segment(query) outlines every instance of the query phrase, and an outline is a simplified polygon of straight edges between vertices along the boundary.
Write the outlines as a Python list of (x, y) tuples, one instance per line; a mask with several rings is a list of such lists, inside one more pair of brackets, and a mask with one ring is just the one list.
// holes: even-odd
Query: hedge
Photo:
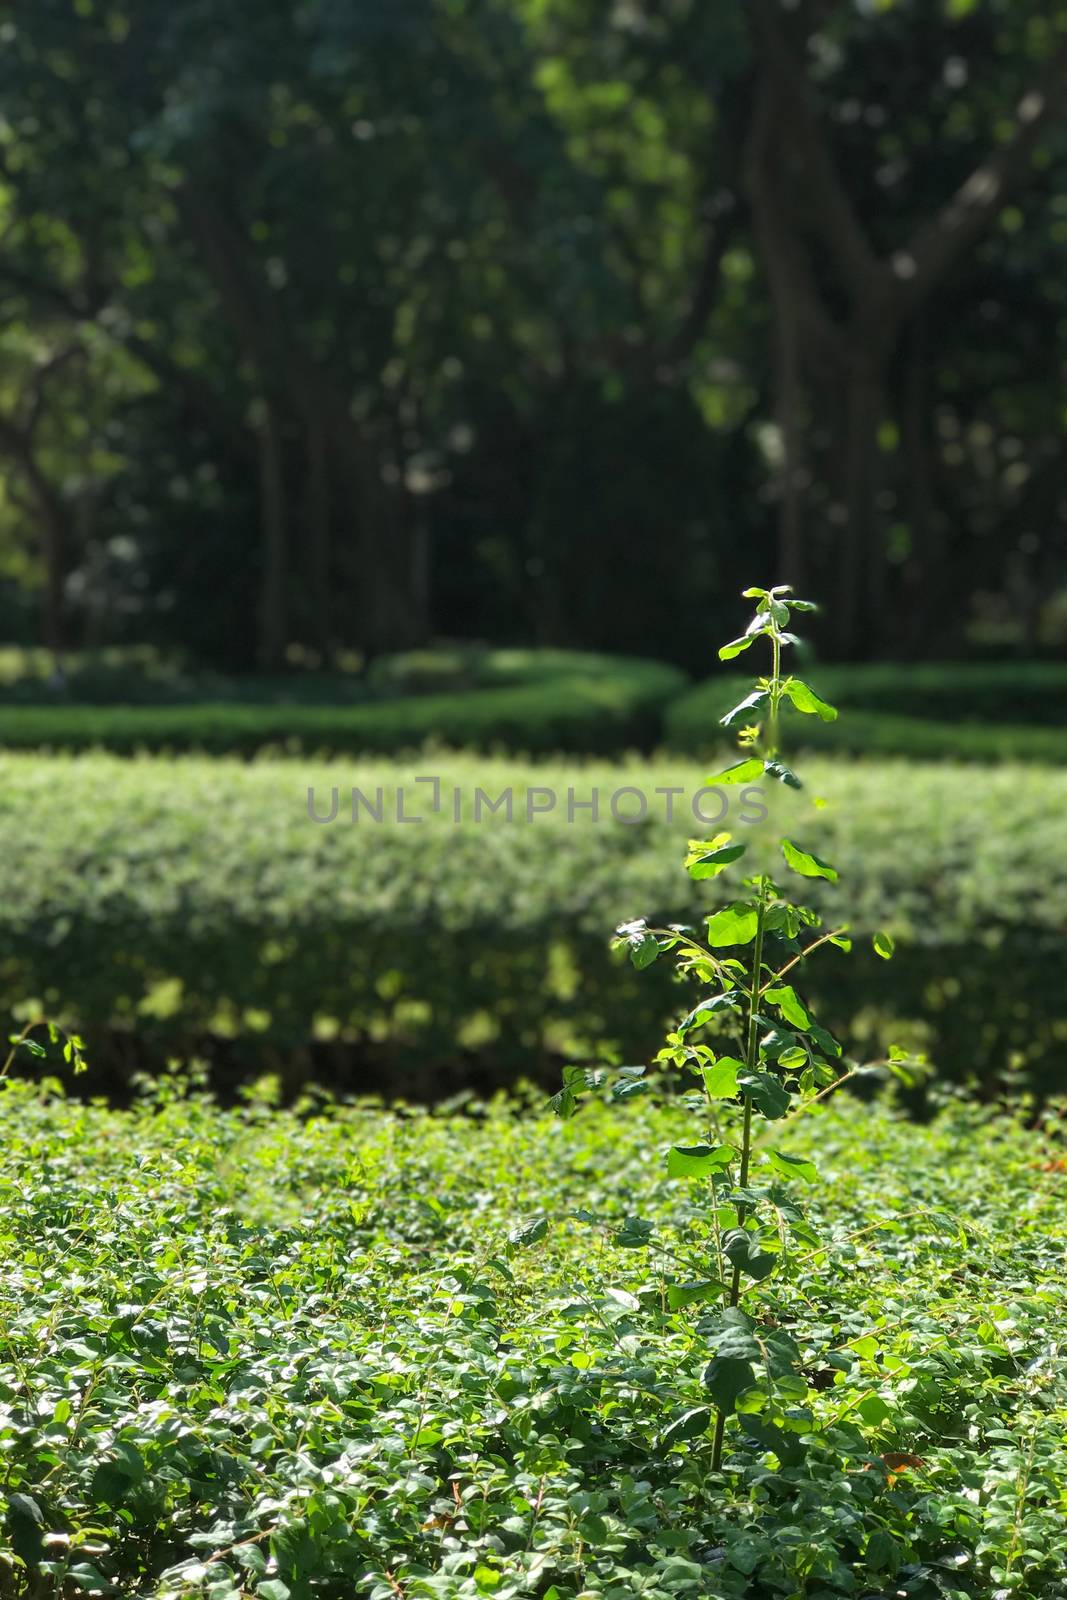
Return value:
[(431, 743), (480, 750), (498, 749), (538, 755), (566, 752), (611, 754), (628, 749), (650, 749), (658, 742), (664, 706), (685, 688), (684, 673), (657, 662), (565, 652), (499, 651), (483, 654), (469, 673), (451, 674), (460, 687), (444, 693), (402, 693), (420, 683), (415, 665), (382, 666), (370, 680), (382, 698), (355, 703), (309, 703), (305, 697), (323, 690), (294, 678), (288, 699), (274, 703), (222, 701), (144, 705), (56, 704), (0, 704), (0, 747), (11, 749), (105, 749), (122, 754), (144, 751), (197, 751), (245, 756), (270, 748), (327, 754), (400, 753)]
[[(790, 717), (788, 734), (811, 748), (929, 759), (948, 758), (971, 761), (1029, 760), (1055, 764), (1067, 763), (1067, 664), (1024, 663), (981, 666), (951, 665), (804, 668), (822, 696), (851, 713), (832, 724), (810, 718)], [(723, 741), (717, 720), (751, 687), (749, 680), (726, 672), (688, 691), (671, 704), (665, 717), (665, 742), (671, 750), (706, 753)]]
[[(0, 759), (0, 991), (10, 1003), (32, 1000), (81, 1024), (130, 1029), (131, 1053), (186, 1049), (200, 1035), (228, 1036), (242, 1069), (282, 1063), (294, 1076), (311, 1069), (310, 1039), (340, 1038), (330, 1071), (348, 1073), (360, 1048), (366, 1060), (403, 1056), (424, 1073), (480, 1050), (517, 1074), (558, 1053), (643, 1060), (657, 1043), (662, 1019), (685, 1002), (656, 968), (639, 976), (608, 954), (608, 936), (618, 922), (645, 913), (679, 918), (706, 906), (709, 886), (691, 886), (678, 864), (692, 816), (664, 820), (661, 801), (638, 827), (557, 812), (522, 822), (526, 785), (611, 793), (622, 785), (698, 787), (700, 770), (660, 763), (573, 767), (455, 758), (422, 768), (443, 777), (442, 811), (428, 814), (429, 786), (412, 783), (413, 769), (386, 762), (326, 767), (279, 761), (240, 762), (20, 756)], [(821, 892), (858, 930), (860, 954), (812, 963), (808, 992), (827, 1020), (874, 1054), (891, 1035), (928, 1047), (944, 1073), (992, 1082), (1011, 1061), (1045, 1087), (1061, 1081), (1067, 1018), (1062, 972), (1067, 876), (1062, 837), (1067, 775), (1012, 766), (970, 770), (874, 761), (829, 770), (813, 762), (810, 782), (833, 803), (795, 824), (801, 840), (841, 866), (842, 885)], [(318, 826), (307, 817), (308, 785), (325, 815), (331, 787), (358, 787), (373, 802), (379, 784), (388, 813), (398, 784), (420, 825), (343, 820)], [(513, 785), (516, 817), (453, 822), (452, 785), (470, 799), (478, 785), (493, 797)], [(899, 955), (889, 966), (873, 958), (863, 936), (886, 924), (898, 935)]]

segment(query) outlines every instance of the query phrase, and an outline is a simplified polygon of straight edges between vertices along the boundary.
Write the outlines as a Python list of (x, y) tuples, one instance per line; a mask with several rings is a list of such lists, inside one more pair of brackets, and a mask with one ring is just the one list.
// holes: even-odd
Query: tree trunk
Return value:
[(42, 635), (45, 646), (54, 656), (58, 665), (67, 646), (65, 592), (69, 551), (68, 533), (65, 510), (55, 496), (50, 493), (46, 496), (37, 496), (41, 528), (41, 545), (45, 577), (42, 612)]
[(920, 311), (909, 329), (905, 341), (901, 412), (903, 461), (906, 476), (911, 544), (907, 573), (909, 597), (906, 647), (915, 658), (923, 655), (926, 637), (941, 606), (946, 590), (947, 543), (944, 524), (938, 516), (931, 473), (928, 381), (928, 354), (925, 311)]
[(259, 664), (266, 669), (276, 669), (283, 665), (288, 637), (288, 589), (285, 491), (278, 424), (272, 404), (265, 400), (261, 402), (262, 413), (257, 426), (259, 459), (260, 514), (262, 531), (258, 647)]
[(795, 328), (782, 325), (780, 320), (779, 329), (780, 348), (776, 365), (776, 410), (782, 450), (781, 475), (781, 498), (779, 512), (778, 564), (779, 580), (800, 592), (804, 585), (803, 508), (805, 483), (804, 454), (804, 392), (799, 343)]
[(835, 637), (838, 654), (847, 660), (872, 643), (881, 629), (880, 605), (884, 592), (885, 550), (880, 536), (877, 499), (881, 476), (879, 429), (883, 419), (886, 390), (884, 360), (868, 350), (853, 351), (845, 391), (846, 420), (842, 483), (842, 537), (836, 599)]
[(312, 635), (314, 642), (324, 656), (328, 656), (333, 646), (331, 577), (332, 572), (330, 480), (327, 437), (319, 418), (312, 417), (307, 421), (306, 546), (308, 580), (313, 614)]
[[(387, 483), (383, 477), (388, 441), (353, 422), (345, 382), (308, 353), (294, 324), (287, 320), (284, 299), (273, 294), (264, 283), (256, 259), (232, 224), (218, 196), (202, 186), (187, 184), (181, 192), (181, 205), (190, 230), (247, 359), (257, 369), (263, 387), (276, 402), (282, 396), (292, 400), (299, 412), (322, 428), (332, 483), (347, 489), (347, 504), (338, 509), (349, 514), (356, 534), (350, 549), (356, 593), (354, 641), (368, 656), (416, 642), (422, 636), (413, 591), (413, 544), (409, 500), (401, 484)], [(284, 547), (284, 499), (280, 495), (280, 473), (265, 464), (271, 450), (259, 439), (262, 504), (280, 506), (280, 520), (263, 529), (267, 546), (280, 537)], [(266, 645), (266, 596), (263, 619)]]

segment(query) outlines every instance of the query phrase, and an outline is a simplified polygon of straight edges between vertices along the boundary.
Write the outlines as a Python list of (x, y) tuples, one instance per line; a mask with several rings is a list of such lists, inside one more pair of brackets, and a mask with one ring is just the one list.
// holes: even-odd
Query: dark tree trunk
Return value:
[(946, 595), (947, 561), (946, 528), (937, 511), (931, 468), (931, 447), (928, 384), (928, 347), (925, 312), (920, 312), (909, 330), (904, 349), (904, 369), (901, 399), (901, 432), (911, 546), (906, 572), (909, 595), (906, 647), (909, 654), (919, 658), (925, 651), (925, 642)]
[(313, 615), (312, 636), (317, 647), (327, 656), (333, 647), (332, 598), (331, 503), (329, 461), (326, 433), (319, 420), (313, 417), (308, 420), (306, 431), (307, 458), (306, 505), (306, 549), (308, 581)]
[(46, 648), (59, 660), (68, 646), (65, 595), (69, 556), (69, 543), (66, 513), (58, 498), (50, 493), (45, 498), (38, 496), (41, 531), (41, 545), (45, 577), (42, 612), (42, 636)]
[(283, 665), (288, 637), (288, 563), (285, 492), (281, 444), (276, 416), (272, 405), (264, 400), (257, 430), (259, 461), (260, 512), (262, 534), (258, 632), (258, 662), (264, 668), (275, 669)]
[[(354, 641), (368, 656), (417, 642), (422, 635), (414, 593), (414, 556), (409, 497), (400, 483), (386, 483), (382, 470), (388, 458), (387, 441), (354, 423), (344, 382), (310, 355), (301, 341), (298, 329), (286, 320), (284, 301), (270, 292), (218, 198), (201, 187), (187, 186), (182, 193), (183, 212), (248, 362), (256, 367), (263, 388), (277, 405), (283, 395), (321, 431), (329, 481), (346, 494), (336, 513), (348, 518), (354, 534), (348, 551), (355, 586)], [(263, 509), (285, 501), (276, 498), (265, 477), (263, 439), (259, 441)], [(284, 525), (283, 521), (263, 530), (265, 545), (270, 548)]]
[(851, 362), (845, 393), (846, 417), (841, 499), (843, 518), (836, 601), (835, 636), (838, 653), (845, 658), (868, 652), (881, 630), (881, 605), (884, 594), (885, 553), (882, 541), (877, 501), (881, 478), (879, 428), (884, 416), (886, 385), (882, 362), (866, 353), (855, 353)]
[(803, 589), (805, 580), (803, 524), (803, 509), (806, 480), (804, 461), (804, 391), (798, 339), (791, 333), (782, 338), (776, 368), (776, 409), (782, 449), (781, 480), (781, 499), (779, 511), (778, 570), (780, 581), (792, 585), (797, 592)]
[(27, 505), (39, 528), (41, 558), (44, 571), (41, 620), (42, 641), (58, 662), (67, 648), (66, 586), (72, 545), (71, 515), (63, 498), (48, 479), (36, 455), (31, 434), (6, 418), (0, 418), (0, 447), (15, 463), (29, 492)]

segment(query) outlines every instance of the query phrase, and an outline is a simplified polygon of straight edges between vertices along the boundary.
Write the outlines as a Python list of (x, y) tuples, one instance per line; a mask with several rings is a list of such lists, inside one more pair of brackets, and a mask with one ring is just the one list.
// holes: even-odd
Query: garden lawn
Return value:
[(749, 1292), (798, 1347), (803, 1380), (786, 1420), (787, 1463), (746, 1433), (753, 1416), (729, 1420), (723, 1474), (713, 1476), (702, 1323), (714, 1306), (667, 1309), (667, 1284), (704, 1275), (707, 1189), (665, 1176), (661, 1150), (690, 1127), (678, 1109), (593, 1105), (567, 1125), (503, 1102), (466, 1117), (308, 1102), (291, 1115), (255, 1105), (224, 1113), (166, 1083), (130, 1113), (45, 1098), (18, 1084), (1, 1095), (0, 1431), (6, 1505), (2, 1595), (212, 1596), (214, 1600), (423, 1600), (715, 1597), (886, 1597), (1049, 1600), (1062, 1595), (1067, 1551), (1067, 1377), (1063, 1359), (1064, 1175), (1060, 1143), (952, 1104), (927, 1128), (842, 1097), (775, 1138), (819, 1163), (820, 1184), (795, 1187), (826, 1247), (794, 1249), (785, 1271)]

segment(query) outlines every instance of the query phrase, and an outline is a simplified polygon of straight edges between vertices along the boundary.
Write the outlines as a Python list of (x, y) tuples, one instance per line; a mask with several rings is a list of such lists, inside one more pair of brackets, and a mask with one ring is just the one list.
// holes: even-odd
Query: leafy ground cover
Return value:
[(664, 707), (685, 688), (685, 674), (659, 662), (566, 651), (440, 649), (381, 659), (364, 679), (352, 674), (294, 673), (286, 677), (235, 679), (181, 674), (150, 657), (73, 664), (68, 685), (57, 690), (35, 670), (20, 674), (10, 663), (7, 684), (0, 673), (0, 745), (8, 748), (107, 749), (120, 753), (187, 749), (246, 756), (268, 748), (338, 753), (415, 751), (431, 741), (474, 749), (498, 748), (535, 754), (569, 751), (609, 754), (630, 748), (653, 748), (660, 738)]
[(18, 1598), (103, 1593), (133, 1597), (408, 1600), (532, 1596), (545, 1600), (905, 1596), (920, 1600), (1055, 1600), (1067, 1557), (1067, 1383), (1063, 1358), (1064, 1161), (1058, 1124), (1035, 1133), (954, 1100), (925, 1128), (841, 1095), (788, 1129), (789, 1149), (818, 1165), (820, 1184), (786, 1186), (819, 1235), (782, 1264), (764, 1310), (796, 1355), (801, 1380), (782, 1424), (783, 1456), (759, 1443), (759, 1414), (740, 1408), (727, 1424), (722, 1473), (713, 1473), (704, 1304), (670, 1308), (665, 1285), (701, 1271), (710, 1228), (707, 1184), (669, 1176), (658, 1152), (690, 1124), (671, 1104), (592, 1102), (567, 1124), (514, 1101), (438, 1115), (309, 1099), (290, 1114), (252, 1103), (227, 1113), (167, 1082), (126, 1113), (13, 1084), (2, 1091), (0, 1418), (6, 1512), (0, 1593)]
[[(433, 1069), (459, 1052), (488, 1051), (507, 1073), (534, 1069), (546, 1056), (646, 1060), (679, 994), (659, 968), (640, 976), (610, 957), (610, 930), (636, 915), (686, 916), (709, 902), (722, 886), (686, 884), (677, 864), (686, 836), (706, 834), (687, 807), (706, 770), (682, 763), (534, 764), (452, 757), (425, 764), (180, 761), (18, 756), (0, 759), (0, 976), (4, 992), (81, 1026), (126, 1029), (158, 1054), (187, 1049), (201, 1032), (230, 1039), (250, 1071), (283, 1057), (295, 1076), (333, 1072), (338, 1083), (376, 1087), (328, 1053), (351, 1044), (396, 1052), (440, 1094)], [(1067, 783), (1061, 772), (1018, 766), (964, 769), (902, 762), (809, 764), (810, 790), (828, 801), (804, 823), (805, 839), (843, 872), (849, 918), (859, 936), (889, 925), (899, 950), (888, 968), (868, 951), (812, 969), (811, 994), (828, 1024), (872, 1056), (887, 1039), (927, 1049), (941, 1072), (992, 1080), (1012, 1065), (1055, 1087), (1067, 1030), (1061, 971), (1067, 888), (1061, 838)], [(648, 794), (648, 820), (634, 827), (610, 820), (609, 798), (623, 785)], [(472, 799), (479, 786), (495, 799), (511, 788), (514, 820), (486, 813), (475, 826)], [(383, 824), (351, 820), (351, 787), (386, 800)], [(308, 786), (326, 815), (332, 786), (339, 788), (338, 820), (318, 826), (307, 818)], [(531, 785), (559, 795), (555, 810), (524, 821)], [(600, 790), (603, 820), (566, 808), (568, 788), (581, 800)], [(441, 776), (442, 809), (432, 814), (418, 771)], [(425, 818), (416, 827), (395, 822), (395, 788), (402, 787), (408, 814)], [(816, 885), (816, 905), (832, 910), (837, 892)], [(1012, 973), (1011, 1004), (989, 1004)], [(453, 822), (452, 795), (463, 796), (465, 822)], [(681, 790), (669, 823), (663, 789)]]
[[(952, 664), (917, 666), (889, 665), (809, 668), (812, 680), (829, 701), (852, 713), (833, 722), (792, 718), (792, 734), (816, 750), (969, 761), (1024, 760), (1062, 764), (1067, 760), (1067, 665), (1051, 663), (1008, 663), (993, 665)], [(713, 751), (721, 741), (717, 720), (734, 704), (748, 684), (744, 678), (721, 675), (682, 694), (667, 708), (664, 740), (671, 748), (696, 753)]]

